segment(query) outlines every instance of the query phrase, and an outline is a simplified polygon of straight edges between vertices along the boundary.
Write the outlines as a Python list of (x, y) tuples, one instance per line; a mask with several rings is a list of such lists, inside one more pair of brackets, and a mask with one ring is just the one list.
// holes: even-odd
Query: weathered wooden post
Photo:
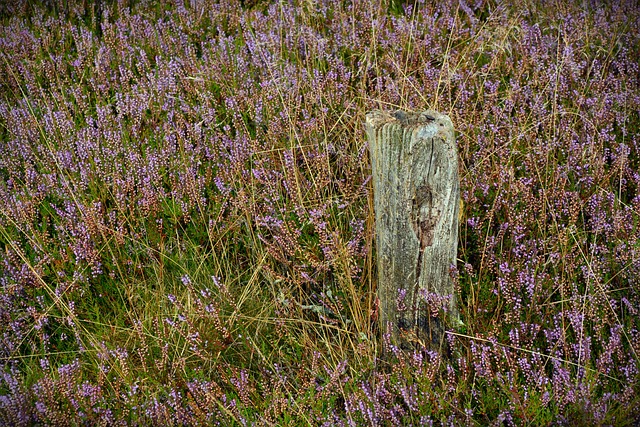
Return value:
[(380, 306), (380, 321), (384, 332), (390, 327), (392, 343), (402, 349), (428, 348), (437, 351), (442, 347), (446, 319), (438, 315), (443, 307), (448, 313), (449, 321), (456, 325), (459, 320), (450, 268), (456, 262), (458, 231), (458, 215), (460, 199), (457, 152), (453, 124), (448, 116), (430, 110), (419, 113), (377, 110), (367, 113), (365, 125), (370, 149), (374, 195), (378, 279), (377, 290)]

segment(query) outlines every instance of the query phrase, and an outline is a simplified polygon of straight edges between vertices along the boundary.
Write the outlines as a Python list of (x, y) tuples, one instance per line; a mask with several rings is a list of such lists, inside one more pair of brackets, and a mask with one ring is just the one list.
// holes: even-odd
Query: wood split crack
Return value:
[(412, 304), (414, 311), (413, 315), (414, 319), (413, 326), (417, 326), (417, 320), (419, 291), (421, 280), (423, 257), (425, 249), (433, 244), (435, 227), (440, 217), (441, 212), (434, 202), (434, 196), (432, 187), (427, 183), (418, 187), (415, 192), (412, 202), (412, 208), (410, 217), (412, 227), (419, 244), (419, 250), (415, 270), (413, 298)]

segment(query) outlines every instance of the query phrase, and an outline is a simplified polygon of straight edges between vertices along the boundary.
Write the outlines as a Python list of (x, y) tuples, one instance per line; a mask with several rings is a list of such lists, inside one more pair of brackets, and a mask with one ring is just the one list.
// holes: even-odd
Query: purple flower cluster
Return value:
[[(640, 58), (640, 14), (632, 3), (567, 2), (553, 6), (539, 0), (516, 8), (491, 1), (381, 1), (205, 1), (67, 2), (62, 6), (21, 2), (0, 6), (0, 231), (0, 424), (5, 425), (294, 425), (471, 425), (624, 424), (640, 418)], [(373, 108), (435, 109), (450, 115), (458, 133), (462, 207), (455, 298), (425, 292), (421, 297), (435, 316), (454, 299), (463, 324), (447, 328), (450, 354), (400, 351), (378, 325), (373, 213), (367, 147), (361, 124), (365, 113)], [(401, 289), (394, 303), (403, 310), (411, 310)]]

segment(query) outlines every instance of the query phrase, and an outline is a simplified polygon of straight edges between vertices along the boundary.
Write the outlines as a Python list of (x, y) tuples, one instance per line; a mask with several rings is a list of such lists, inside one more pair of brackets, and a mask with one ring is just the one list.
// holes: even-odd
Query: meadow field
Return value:
[[(2, 2), (0, 6), (0, 425), (5, 426), (445, 426), (637, 426), (640, 418), (640, 8), (635, 1), (357, 0), (41, 1)], [(375, 243), (371, 166), (363, 123), (367, 112), (375, 109), (436, 110), (449, 115), (456, 129), (462, 202), (457, 261), (451, 268), (462, 324), (447, 328), (448, 355), (426, 350), (398, 351), (377, 321)]]

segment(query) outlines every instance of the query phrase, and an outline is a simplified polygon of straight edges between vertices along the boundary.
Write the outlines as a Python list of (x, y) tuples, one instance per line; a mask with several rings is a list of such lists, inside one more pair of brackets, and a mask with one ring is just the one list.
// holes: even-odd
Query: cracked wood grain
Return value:
[[(367, 114), (365, 124), (371, 157), (376, 227), (376, 242), (378, 277), (377, 291), (380, 304), (380, 321), (384, 331), (389, 326), (393, 342), (402, 349), (412, 349), (420, 346), (437, 350), (441, 348), (445, 323), (457, 321), (458, 317), (452, 280), (449, 273), (456, 260), (458, 231), (459, 189), (457, 150), (452, 122), (448, 116), (429, 110), (420, 113), (376, 110)], [(424, 297), (427, 293), (451, 297), (447, 306), (448, 316), (432, 316), (439, 311), (429, 307)], [(398, 303), (399, 295), (404, 295), (403, 304)]]

